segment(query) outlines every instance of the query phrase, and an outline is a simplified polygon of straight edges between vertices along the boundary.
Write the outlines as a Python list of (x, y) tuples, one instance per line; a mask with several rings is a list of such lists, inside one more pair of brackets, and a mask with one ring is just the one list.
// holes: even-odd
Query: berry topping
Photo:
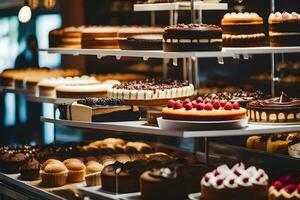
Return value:
[(187, 110), (191, 110), (193, 108), (193, 104), (191, 103), (186, 103), (188, 104), (184, 104), (184, 108)]
[(297, 188), (297, 191), (300, 195), (300, 183)]
[(261, 177), (260, 176), (256, 178), (256, 181), (259, 181)]
[(221, 106), (219, 101), (214, 101), (213, 106), (213, 108), (217, 110), (217, 109), (221, 108), (219, 107)]
[(240, 106), (239, 102), (235, 102), (233, 105), (233, 109), (238, 110), (240, 109)]
[(246, 177), (241, 180), (245, 183), (249, 182), (249, 178), (247, 177)]
[(199, 103), (198, 105), (197, 103), (196, 109), (199, 110), (203, 110), (204, 108), (204, 104), (203, 103)]
[(203, 103), (203, 98), (202, 97), (198, 97), (196, 100), (197, 103)]
[(293, 184), (288, 184), (290, 185), (287, 185), (284, 189), (290, 194), (294, 192), (297, 188), (297, 186)]
[(218, 184), (216, 185), (221, 185), (223, 183), (223, 179), (218, 179), (216, 183)]
[(169, 100), (167, 104), (168, 109), (169, 108), (173, 108), (175, 104), (175, 101), (173, 100)]
[(206, 175), (204, 179), (206, 183), (207, 182), (209, 181), (209, 177), (207, 176)]
[(221, 174), (217, 171), (217, 170), (214, 172), (214, 176), (217, 176)]
[(191, 102), (190, 99), (186, 98), (188, 99), (186, 99), (182, 102), (183, 104), (184, 105)]
[(233, 185), (235, 182), (234, 178), (233, 180), (232, 178), (229, 182), (229, 184)]
[(282, 182), (280, 181), (275, 181), (272, 183), (272, 187), (273, 185), (274, 187), (277, 191), (280, 191), (283, 187), (284, 186)]
[(174, 109), (180, 109), (184, 106), (183, 105), (181, 102), (177, 101), (176, 101), (174, 105)]
[(226, 105), (227, 101), (223, 100), (221, 100), (220, 103), (221, 107), (224, 107)]
[(211, 103), (211, 100), (208, 98), (207, 97), (204, 101), (205, 104), (210, 103)]
[(289, 176), (283, 176), (278, 179), (280, 181), (285, 185), (291, 184), (292, 183), (292, 179), (291, 175), (287, 175)]
[(213, 108), (212, 104), (208, 103), (206, 105), (205, 103), (204, 110), (213, 110)]
[(224, 107), (225, 110), (232, 110), (233, 108), (232, 104), (228, 102), (227, 102)]
[(234, 172), (235, 175), (240, 176), (241, 175), (236, 169)]
[(193, 102), (192, 100), (193, 108), (195, 108), (197, 107), (197, 103), (195, 99)]

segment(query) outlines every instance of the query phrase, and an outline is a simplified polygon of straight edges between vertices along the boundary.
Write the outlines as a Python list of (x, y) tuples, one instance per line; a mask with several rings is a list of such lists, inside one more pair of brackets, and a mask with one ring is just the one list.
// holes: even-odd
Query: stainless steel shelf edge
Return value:
[(80, 122), (67, 120), (63, 120), (41, 117), (41, 122), (51, 123), (77, 128), (115, 131), (144, 134), (159, 135), (187, 138), (213, 137), (233, 136), (252, 135), (274, 133), (282, 133), (287, 132), (300, 131), (300, 125), (267, 125), (249, 124), (248, 127), (242, 129), (220, 130), (214, 130), (192, 131), (163, 130), (157, 127), (148, 125), (146, 121), (141, 121), (119, 122), (92, 122)]

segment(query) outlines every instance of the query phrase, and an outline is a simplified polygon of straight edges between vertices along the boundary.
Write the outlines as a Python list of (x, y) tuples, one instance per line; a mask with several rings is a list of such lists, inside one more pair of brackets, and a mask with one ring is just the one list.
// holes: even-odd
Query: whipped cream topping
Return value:
[(77, 77), (68, 77), (62, 78), (64, 77), (50, 78), (46, 78), (39, 81), (38, 86), (48, 86), (53, 87), (61, 85), (72, 85), (89, 84), (94, 84), (99, 82), (94, 78), (96, 77), (91, 77), (84, 75), (85, 76)]
[(226, 13), (223, 18), (226, 19), (244, 19), (255, 18), (259, 18), (259, 15), (258, 14), (253, 12), (249, 13), (250, 12), (241, 13), (237, 13), (234, 12), (230, 13)]
[(269, 20), (291, 20), (300, 19), (300, 14), (299, 14), (295, 12), (290, 13), (286, 12), (280, 13), (281, 12), (277, 12), (275, 13), (271, 13), (269, 17)]
[(227, 165), (222, 165), (218, 167), (214, 170), (212, 172), (205, 174), (201, 181), (201, 184), (207, 187), (211, 186), (217, 189), (230, 188), (234, 188), (242, 186), (243, 187), (248, 187), (254, 185), (263, 185), (267, 183), (269, 178), (265, 171), (261, 169), (257, 169), (256, 167), (252, 166), (246, 169), (243, 163), (239, 163), (235, 165), (230, 169)]

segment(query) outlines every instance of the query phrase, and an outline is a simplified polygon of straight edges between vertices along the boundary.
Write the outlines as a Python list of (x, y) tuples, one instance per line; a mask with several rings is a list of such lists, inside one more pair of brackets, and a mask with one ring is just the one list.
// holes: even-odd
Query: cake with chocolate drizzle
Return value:
[(275, 123), (300, 122), (300, 99), (298, 98), (290, 98), (286, 93), (282, 92), (281, 96), (264, 100), (259, 100), (251, 101), (247, 106), (247, 110), (248, 116), (250, 121), (256, 122), (271, 123)]

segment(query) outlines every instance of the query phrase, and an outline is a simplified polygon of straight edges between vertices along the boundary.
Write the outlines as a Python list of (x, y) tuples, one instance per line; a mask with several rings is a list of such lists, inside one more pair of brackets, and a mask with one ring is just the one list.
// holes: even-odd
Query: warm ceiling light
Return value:
[(28, 4), (29, 7), (34, 10), (35, 9), (39, 6), (39, 0), (27, 0)]
[(56, 4), (56, 0), (44, 0), (44, 5), (46, 9), (51, 10), (55, 8)]
[(32, 14), (31, 10), (29, 6), (26, 5), (24, 6), (20, 9), (18, 14), (18, 18), (21, 23), (27, 23), (31, 18)]

